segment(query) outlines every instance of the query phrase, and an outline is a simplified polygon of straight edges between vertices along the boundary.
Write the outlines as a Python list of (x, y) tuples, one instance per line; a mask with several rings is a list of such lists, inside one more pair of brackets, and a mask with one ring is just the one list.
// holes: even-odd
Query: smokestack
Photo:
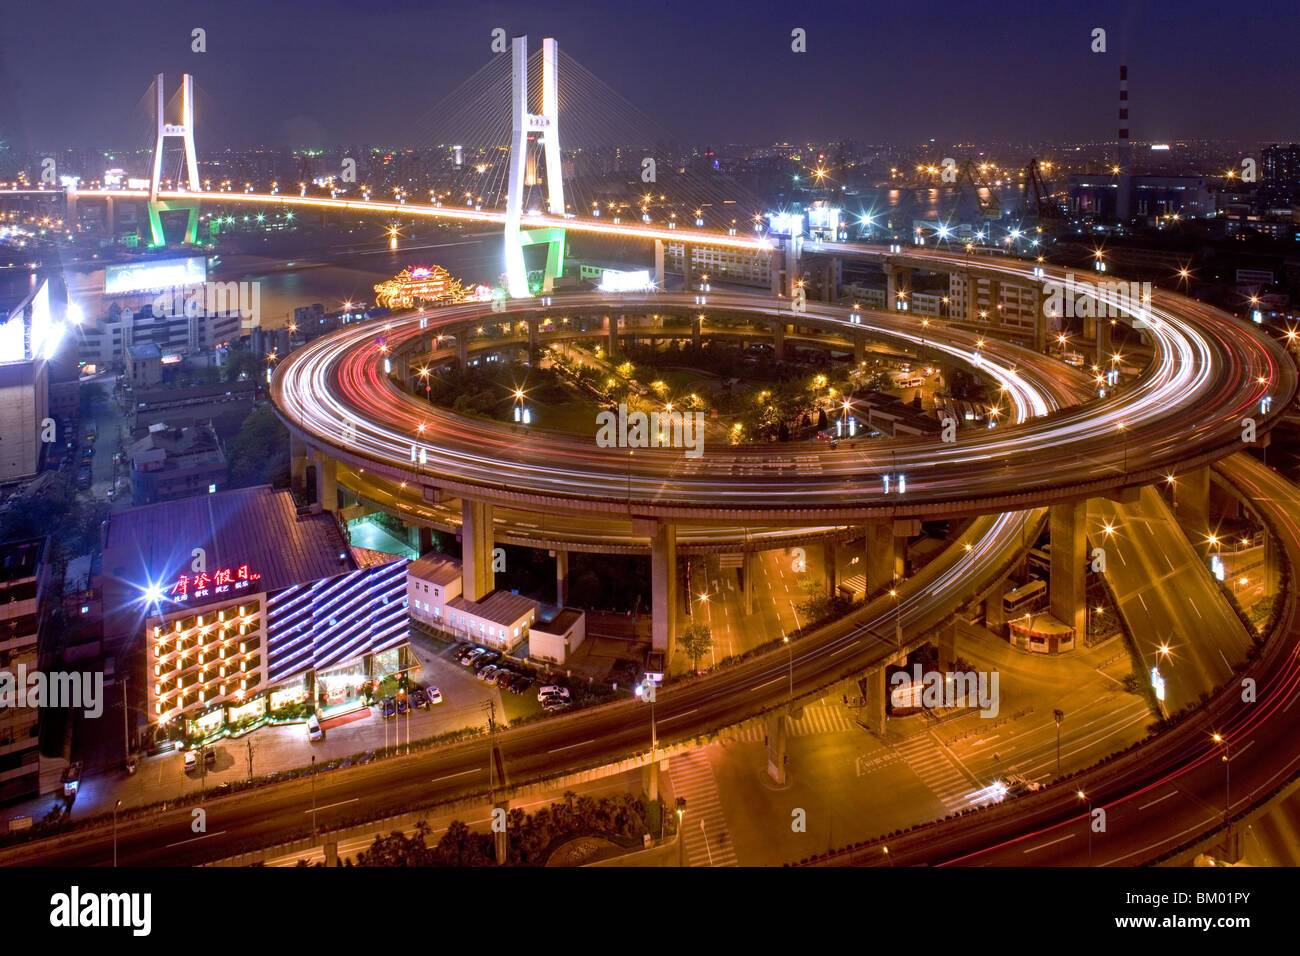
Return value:
[(1130, 213), (1130, 193), (1131, 189), (1130, 168), (1128, 92), (1127, 65), (1121, 65), (1119, 69), (1119, 95), (1117, 153), (1117, 164), (1118, 168), (1116, 215), (1121, 224), (1128, 221)]

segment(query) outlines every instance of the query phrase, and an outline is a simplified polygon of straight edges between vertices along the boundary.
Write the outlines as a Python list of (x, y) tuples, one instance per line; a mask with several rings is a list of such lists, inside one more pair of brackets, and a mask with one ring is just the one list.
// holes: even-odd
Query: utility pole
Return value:
[(128, 718), (127, 689), (127, 685), (128, 675), (122, 674), (122, 699), (123, 721), (124, 743), (124, 761), (129, 762), (130, 756), (130, 742)]
[(253, 780), (253, 756), (254, 750), (251, 735), (246, 742), (247, 746), (248, 768), (249, 780)]
[(317, 835), (316, 802), (316, 774), (315, 770), (316, 756), (312, 754), (311, 763), (312, 787), (312, 820), (313, 840)]
[(1059, 709), (1055, 709), (1053, 715), (1056, 725), (1056, 754), (1057, 758), (1056, 762), (1057, 766), (1056, 771), (1058, 779), (1061, 774), (1061, 753), (1060, 749), (1061, 727), (1065, 715), (1063, 711)]

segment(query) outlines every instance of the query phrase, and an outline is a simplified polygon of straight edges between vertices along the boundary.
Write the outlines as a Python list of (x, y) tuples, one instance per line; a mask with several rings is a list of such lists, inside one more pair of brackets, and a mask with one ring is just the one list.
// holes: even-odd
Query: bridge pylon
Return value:
[(542, 291), (548, 293), (563, 267), (564, 230), (554, 228), (523, 231), (521, 226), (529, 133), (537, 133), (543, 146), (549, 211), (552, 215), (563, 216), (565, 211), (560, 156), (558, 110), (558, 43), (552, 38), (543, 39), (542, 82), (542, 113), (534, 114), (528, 111), (528, 93), (527, 36), (517, 36), (512, 39), (511, 105), (512, 133), (505, 227), (505, 269), (509, 294), (513, 297), (530, 296), (523, 250), (524, 246), (541, 242), (549, 244)]
[(194, 140), (194, 112), (193, 79), (192, 74), (183, 74), (181, 87), (182, 101), (180, 123), (166, 123), (165, 74), (158, 73), (155, 80), (156, 136), (150, 179), (148, 208), (153, 246), (166, 245), (159, 212), (183, 209), (189, 213), (185, 238), (185, 242), (194, 243), (197, 237), (198, 203), (193, 201), (166, 201), (158, 199), (164, 152), (167, 138), (180, 138), (183, 142), (185, 161), (184, 180), (189, 191), (196, 193), (201, 192)]

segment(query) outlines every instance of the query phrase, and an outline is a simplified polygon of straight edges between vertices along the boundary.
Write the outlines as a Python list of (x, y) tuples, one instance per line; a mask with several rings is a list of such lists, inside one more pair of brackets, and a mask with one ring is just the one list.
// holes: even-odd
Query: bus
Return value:
[(1004, 615), (1006, 619), (1021, 617), (1039, 610), (1047, 598), (1047, 583), (1036, 579), (1007, 592), (1003, 596)]

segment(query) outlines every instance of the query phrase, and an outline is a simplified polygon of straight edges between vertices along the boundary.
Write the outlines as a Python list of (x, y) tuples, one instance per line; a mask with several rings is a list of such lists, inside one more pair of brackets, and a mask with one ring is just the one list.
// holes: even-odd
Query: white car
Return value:
[(428, 699), (431, 704), (436, 704), (444, 702), (439, 688), (435, 686), (430, 686), (427, 691)]
[(500, 669), (495, 665), (488, 665), (478, 672), (476, 676), (481, 681), (491, 681), (496, 673)]
[(570, 692), (568, 689), (558, 685), (547, 685), (539, 688), (537, 698), (539, 703), (543, 703), (547, 697), (557, 697), (567, 702), (570, 698)]

